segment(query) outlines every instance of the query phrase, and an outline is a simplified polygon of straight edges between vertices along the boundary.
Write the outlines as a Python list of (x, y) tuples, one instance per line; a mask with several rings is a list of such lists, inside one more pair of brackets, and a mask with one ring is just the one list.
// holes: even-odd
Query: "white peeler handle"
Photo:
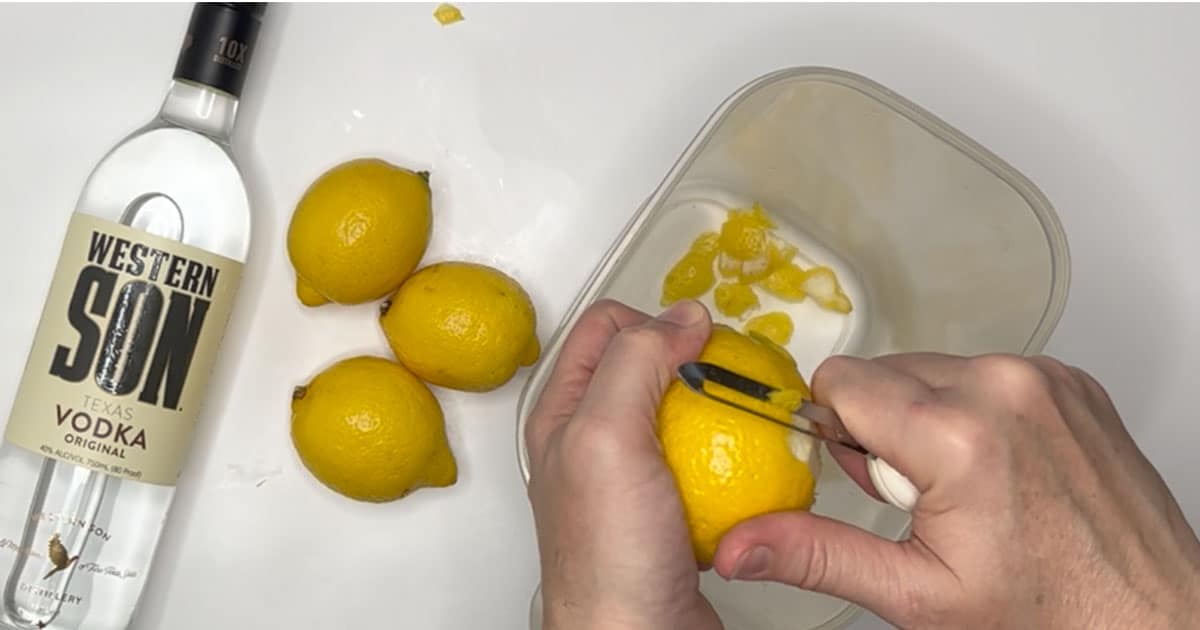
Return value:
[(867, 455), (867, 466), (870, 478), (877, 492), (890, 504), (905, 511), (911, 511), (919, 498), (920, 493), (910, 480), (886, 462), (873, 455)]

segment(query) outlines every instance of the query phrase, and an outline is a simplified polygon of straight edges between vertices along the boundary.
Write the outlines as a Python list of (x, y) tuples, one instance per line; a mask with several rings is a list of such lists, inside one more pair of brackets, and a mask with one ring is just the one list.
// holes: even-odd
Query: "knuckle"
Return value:
[(594, 303), (590, 306), (580, 315), (573, 328), (577, 330), (608, 329), (612, 324), (612, 314), (618, 307), (618, 303), (611, 300), (605, 299)]
[(623, 455), (624, 449), (620, 436), (603, 423), (588, 422), (569, 425), (569, 430), (564, 432), (561, 447), (563, 461), (572, 468), (590, 470), (593, 464), (598, 462), (619, 461)]
[(1044, 355), (1038, 355), (1027, 359), (1049, 377), (1053, 379), (1067, 381), (1075, 380), (1075, 375), (1069, 368), (1060, 361), (1052, 357)]
[(814, 371), (810, 380), (812, 389), (815, 391), (819, 389), (823, 389), (826, 382), (837, 382), (840, 376), (853, 369), (859, 360), (848, 356), (840, 355), (833, 355), (823, 360)]
[(610, 310), (622, 306), (620, 302), (612, 298), (604, 297), (595, 301), (590, 308), (590, 310)]
[(1074, 366), (1069, 366), (1069, 370), (1073, 373), (1085, 392), (1087, 392), (1099, 400), (1109, 402), (1111, 401), (1111, 396), (1105, 387), (1093, 376), (1081, 368)]
[(827, 358), (818, 366), (818, 371), (822, 371), (832, 373), (838, 373), (843, 372), (851, 368), (858, 360), (858, 359), (843, 355), (835, 355)]
[(625, 306), (619, 302), (610, 298), (601, 298), (590, 305), (583, 313), (580, 317), (580, 322), (589, 321), (600, 321), (607, 322), (613, 313)]
[(986, 386), (994, 391), (1002, 392), (1015, 399), (1019, 404), (1044, 399), (1050, 388), (1050, 377), (1031, 361), (1017, 355), (993, 354), (975, 358), (971, 360), (969, 369), (983, 380)]
[(830, 555), (825, 541), (815, 538), (808, 538), (803, 545), (803, 548), (794, 550), (789, 554), (788, 561), (789, 566), (784, 569), (784, 575), (792, 576), (792, 582), (799, 588), (807, 590), (820, 590), (831, 577)]
[(1040, 355), (1030, 359), (1031, 363), (1038, 367), (1049, 379), (1052, 385), (1065, 388), (1074, 394), (1081, 397), (1085, 395), (1084, 381), (1079, 376), (1078, 371), (1049, 356)]
[(666, 340), (661, 332), (652, 327), (644, 326), (637, 326), (624, 329), (618, 333), (615, 342), (623, 352), (628, 352), (631, 356), (652, 357), (662, 356), (667, 347)]

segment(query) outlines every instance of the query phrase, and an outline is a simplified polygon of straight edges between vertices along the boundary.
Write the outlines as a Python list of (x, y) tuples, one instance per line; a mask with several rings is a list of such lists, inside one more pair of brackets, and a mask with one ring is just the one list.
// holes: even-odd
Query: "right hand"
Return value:
[[(856, 602), (898, 626), (921, 628), (1196, 628), (1200, 622), (1200, 543), (1162, 479), (1136, 446), (1103, 388), (1083, 371), (1044, 357), (1028, 359), (1003, 354), (969, 358), (913, 353), (865, 360), (834, 356), (813, 374), (814, 399), (835, 409), (856, 439), (913, 481), (922, 494), (913, 511), (911, 537), (899, 543), (809, 512), (777, 513), (746, 521), (724, 535), (713, 566), (725, 578), (782, 582)], [(839, 448), (834, 457), (865, 490), (874, 496), (861, 455)]]

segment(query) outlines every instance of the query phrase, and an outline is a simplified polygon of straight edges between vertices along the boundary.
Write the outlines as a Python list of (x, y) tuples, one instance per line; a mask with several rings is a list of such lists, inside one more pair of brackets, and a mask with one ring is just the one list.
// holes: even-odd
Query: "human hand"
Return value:
[[(840, 357), (828, 359), (812, 376), (815, 401), (834, 407), (856, 439), (911, 479), (922, 494), (914, 509), (911, 538), (898, 543), (808, 512), (780, 513), (745, 521), (724, 536), (713, 564), (721, 576), (783, 582), (857, 602), (898, 626), (920, 628), (1196, 628), (1195, 610), (1200, 603), (1200, 544), (1161, 478), (1136, 446), (1103, 388), (1086, 373), (1045, 357), (985, 356), (972, 359), (915, 353), (864, 360)], [(873, 494), (862, 455), (835, 446), (835, 458), (864, 489)]]
[(528, 491), (537, 527), (542, 576), (543, 622), (545, 629), (709, 630), (722, 627), (714, 611), (699, 591), (699, 576), (675, 481), (665, 462), (655, 431), (658, 404), (680, 363), (697, 358), (712, 329), (707, 311), (695, 302), (680, 302), (657, 319), (612, 301), (600, 301), (586, 311), (570, 333), (525, 429), (530, 471)]

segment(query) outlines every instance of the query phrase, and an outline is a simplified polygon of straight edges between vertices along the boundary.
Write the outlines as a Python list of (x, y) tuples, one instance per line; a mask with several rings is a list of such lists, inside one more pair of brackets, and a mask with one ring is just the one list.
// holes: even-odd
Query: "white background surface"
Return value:
[[(688, 6), (463, 6), (467, 21), (443, 29), (431, 16), (434, 2), (404, 6), (275, 6), (257, 52), (237, 141), (257, 200), (255, 246), (210, 399), (136, 629), (267, 628), (522, 629), (537, 574), (533, 528), (515, 458), (514, 409), (525, 374), (490, 396), (440, 393), (461, 471), (459, 484), (379, 506), (358, 505), (327, 492), (303, 471), (287, 440), (289, 390), (338, 357), (387, 351), (374, 322), (374, 307), (304, 309), (294, 300), (283, 238), (291, 208), (311, 179), (336, 162), (368, 153), (434, 172), (435, 228), (428, 260), (457, 257), (494, 263), (516, 276), (534, 296), (545, 341), (603, 251), (720, 101), (742, 84), (771, 70), (793, 65), (829, 65), (866, 75), (934, 112), (1014, 165), (1044, 190), (1059, 212), (1071, 246), (1073, 277), (1069, 304), (1047, 351), (1090, 370), (1110, 389), (1135, 437), (1172, 487), (1192, 523), (1200, 523), (1200, 484), (1193, 465), (1200, 435), (1194, 395), (1200, 388), (1200, 281), (1192, 248), (1200, 237), (1200, 179), (1197, 175), (1200, 7)], [(0, 6), (0, 177), (5, 305), (0, 318), (0, 408), (9, 409), (69, 213), (88, 170), (114, 142), (154, 114), (170, 76), (191, 7), (180, 5)], [(857, 628), (881, 626), (867, 616)]]

